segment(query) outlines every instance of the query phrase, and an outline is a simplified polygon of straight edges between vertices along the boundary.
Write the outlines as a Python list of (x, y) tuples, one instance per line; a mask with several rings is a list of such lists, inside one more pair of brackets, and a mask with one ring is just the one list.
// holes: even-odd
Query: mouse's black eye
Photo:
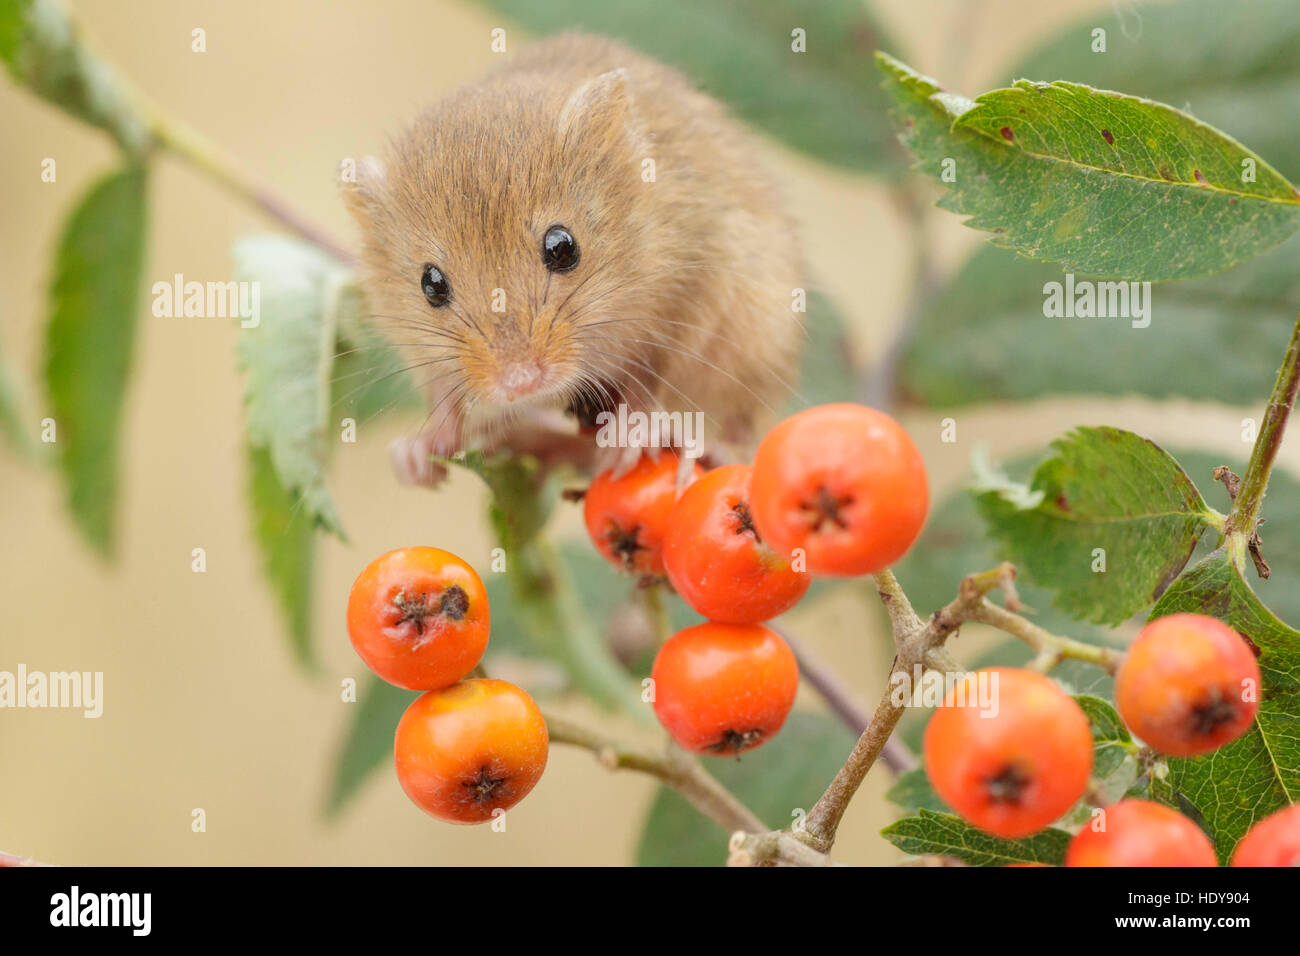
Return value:
[(577, 241), (568, 229), (561, 225), (554, 225), (547, 230), (542, 243), (542, 258), (547, 269), (553, 272), (568, 272), (578, 265), (580, 253)]
[(450, 283), (440, 269), (431, 264), (426, 264), (421, 275), (421, 288), (430, 305), (437, 309), (446, 305), (451, 297), (451, 290)]

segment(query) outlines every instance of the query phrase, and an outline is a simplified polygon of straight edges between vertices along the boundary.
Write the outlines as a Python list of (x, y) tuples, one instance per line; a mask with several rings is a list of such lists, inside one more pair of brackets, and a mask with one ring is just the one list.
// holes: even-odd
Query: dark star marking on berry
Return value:
[(482, 804), (495, 799), (503, 799), (509, 796), (509, 789), (506, 785), (509, 777), (492, 777), (489, 767), (483, 766), (477, 776), (470, 779), (462, 781), (462, 786), (468, 789), (470, 798), (475, 804)]
[(1193, 731), (1199, 735), (1210, 735), (1224, 724), (1233, 721), (1238, 713), (1230, 701), (1223, 698), (1216, 688), (1210, 694), (1206, 700), (1193, 708), (1191, 718)]
[(441, 615), (456, 621), (463, 620), (468, 610), (469, 602), (468, 595), (459, 585), (453, 585), (442, 593), (435, 606), (432, 595), (423, 593), (407, 598), (405, 592), (400, 592), (393, 598), (393, 604), (401, 613), (396, 624), (413, 623), (418, 636), (423, 636), (427, 619), (434, 616)]
[(992, 803), (1018, 805), (1024, 792), (1032, 780), (1018, 766), (1008, 765), (997, 774), (985, 781), (985, 789)]
[(626, 569), (631, 570), (635, 567), (636, 552), (650, 549), (639, 541), (640, 525), (625, 530), (614, 524), (607, 533), (606, 538), (613, 553), (620, 557)]
[(418, 594), (411, 598), (407, 598), (403, 590), (394, 597), (393, 604), (401, 613), (396, 625), (407, 623), (414, 624), (417, 634), (422, 636), (424, 632), (425, 620), (434, 612), (430, 602), (430, 594)]
[(748, 532), (752, 534), (756, 542), (761, 543), (761, 538), (754, 525), (751, 512), (747, 502), (741, 501), (733, 505), (731, 510), (737, 521), (736, 534), (742, 534)]
[(841, 512), (854, 501), (852, 495), (835, 496), (822, 484), (817, 490), (815, 499), (811, 502), (801, 502), (800, 509), (813, 515), (812, 532), (819, 532), (827, 521), (842, 529), (847, 529), (848, 525)]
[(469, 602), (466, 592), (459, 585), (453, 585), (443, 592), (439, 604), (439, 612), (453, 620), (459, 621), (464, 618), (468, 610)]
[(710, 752), (721, 753), (732, 753), (739, 759), (740, 753), (756, 745), (763, 738), (763, 732), (758, 729), (740, 732), (730, 729), (723, 732), (722, 738), (707, 748)]

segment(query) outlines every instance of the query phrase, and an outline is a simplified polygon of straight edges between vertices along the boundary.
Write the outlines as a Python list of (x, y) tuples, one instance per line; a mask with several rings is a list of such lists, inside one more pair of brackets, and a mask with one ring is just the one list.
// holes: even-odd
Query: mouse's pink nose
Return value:
[(542, 371), (539, 365), (533, 361), (513, 362), (506, 365), (502, 370), (500, 382), (501, 388), (508, 400), (513, 400), (536, 391), (542, 381)]

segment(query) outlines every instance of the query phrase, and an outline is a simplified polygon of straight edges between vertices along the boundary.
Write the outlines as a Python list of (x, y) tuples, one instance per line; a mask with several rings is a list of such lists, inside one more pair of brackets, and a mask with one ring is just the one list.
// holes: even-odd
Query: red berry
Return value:
[(1085, 793), (1094, 758), (1090, 725), (1080, 706), (1045, 675), (1014, 668), (995, 668), (965, 676), (931, 717), (924, 738), (925, 769), (938, 795), (971, 824), (1001, 837), (1016, 838), (1041, 830), (1068, 810)]
[(546, 767), (549, 740), (545, 720), (531, 697), (515, 685), (499, 680), (473, 679), (422, 695), (409, 706), (397, 726), (394, 745), (396, 770), (400, 784), (410, 799), (431, 815), (450, 823), (475, 824), (491, 819), (495, 811), (512, 808), (536, 785)]
[[(590, 538), (603, 556), (614, 565), (630, 572), (658, 576), (665, 574), (661, 548), (670, 513), (677, 499), (676, 487), (677, 457), (671, 452), (661, 451), (656, 460), (644, 455), (632, 470), (615, 480), (609, 469), (594, 480), (584, 496), (584, 519)], [(702, 471), (697, 464), (696, 474)]]
[(1137, 799), (1126, 799), (1103, 810), (1071, 840), (1066, 853), (1066, 866), (1160, 867), (1217, 866), (1217, 861), (1212, 844), (1195, 823), (1175, 810), (1153, 802)]
[(1295, 804), (1274, 813), (1255, 824), (1239, 842), (1232, 857), (1231, 865), (1235, 867), (1289, 867), (1300, 866), (1300, 804)]
[(1207, 753), (1241, 736), (1251, 725), (1257, 711), (1261, 680), (1260, 670), (1250, 646), (1234, 629), (1212, 617), (1196, 614), (1175, 614), (1148, 622), (1131, 645), (1116, 676), (1116, 703), (1124, 720), (1133, 733), (1155, 749), (1175, 756), (1190, 756)]
[(808, 571), (829, 575), (861, 575), (881, 570), (902, 557), (920, 534), (928, 509), (928, 486), (924, 463), (917, 448), (902, 427), (890, 416), (865, 406), (843, 403), (817, 406), (798, 413), (775, 426), (760, 443), (753, 463), (752, 506), (754, 521), (763, 539), (776, 551), (787, 556), (802, 548)]
[(686, 603), (708, 619), (730, 623), (755, 623), (775, 617), (795, 606), (811, 584), (811, 575), (794, 571), (788, 560), (763, 544), (752, 523), (749, 501), (750, 465), (724, 465), (707, 473), (684, 492), (671, 512), (663, 545), (663, 560), (670, 583)]
[(791, 709), (798, 688), (798, 664), (791, 649), (778, 635), (761, 625), (707, 623), (680, 630), (661, 647), (652, 668), (655, 714), (670, 736), (684, 749), (699, 754), (734, 755), (760, 745), (778, 732)]
[(377, 675), (396, 686), (417, 690), (433, 690), (453, 684), (475, 668), (488, 643), (490, 622), (489, 603), (484, 585), (472, 567), (454, 554), (432, 547), (409, 547), (388, 552), (370, 563), (355, 580), (348, 598), (347, 626), (354, 649)]

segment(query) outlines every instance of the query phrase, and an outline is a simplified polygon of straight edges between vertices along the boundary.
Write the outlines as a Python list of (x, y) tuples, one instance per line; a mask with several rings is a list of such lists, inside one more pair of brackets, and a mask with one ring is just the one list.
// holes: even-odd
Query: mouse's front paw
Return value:
[(395, 475), (403, 483), (435, 488), (446, 479), (448, 472), (446, 466), (434, 461), (434, 457), (445, 457), (452, 453), (434, 433), (423, 433), (417, 436), (397, 439), (390, 444), (389, 449)]

